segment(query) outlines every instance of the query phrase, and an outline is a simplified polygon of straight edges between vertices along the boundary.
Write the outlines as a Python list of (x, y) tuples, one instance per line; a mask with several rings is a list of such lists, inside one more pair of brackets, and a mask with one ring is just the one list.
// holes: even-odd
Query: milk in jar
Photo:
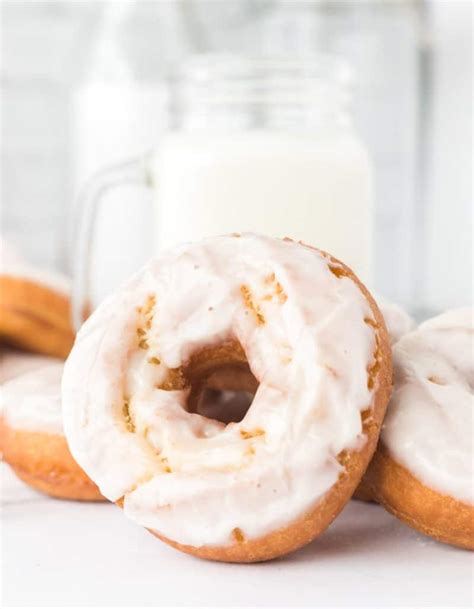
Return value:
[(176, 126), (162, 140), (152, 163), (152, 178), (155, 190), (154, 246), (155, 250), (217, 234), (250, 231), (300, 240), (329, 252), (349, 265), (366, 281), (370, 281), (372, 272), (372, 230), (373, 210), (372, 165), (366, 149), (353, 128), (349, 111), (350, 87), (347, 66), (334, 58), (317, 56), (304, 60), (266, 60), (207, 56), (196, 59), (189, 65), (178, 90), (178, 118)]

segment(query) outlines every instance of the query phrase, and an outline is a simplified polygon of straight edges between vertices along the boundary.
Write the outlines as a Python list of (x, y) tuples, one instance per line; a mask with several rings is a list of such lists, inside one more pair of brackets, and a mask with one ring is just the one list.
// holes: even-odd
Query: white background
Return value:
[(351, 501), (334, 523), (318, 540), (290, 556), (271, 562), (252, 565), (237, 565), (208, 562), (177, 552), (125, 518), (119, 508), (111, 504), (84, 504), (54, 500), (35, 493), (16, 479), (2, 465), (2, 598), (4, 606), (103, 606), (310, 607), (472, 607), (472, 553), (438, 543), (409, 529), (376, 505)]
[[(258, 47), (260, 51), (304, 51), (322, 48), (341, 53), (354, 63), (361, 79), (375, 79), (368, 85), (369, 97), (356, 98), (356, 112), (361, 130), (375, 158), (377, 169), (377, 193), (378, 291), (422, 314), (470, 303), (472, 292), (472, 3), (468, 0), (340, 2), (229, 2), (182, 2), (165, 0), (155, 3), (157, 36), (143, 30), (146, 24), (138, 24), (129, 43), (139, 47), (140, 37), (156, 40), (156, 49), (139, 55), (139, 70), (152, 69), (158, 80), (189, 52), (208, 50), (244, 50)], [(99, 166), (135, 151), (131, 136), (85, 142), (83, 155), (77, 147), (80, 138), (72, 116), (75, 96), (83, 83), (99, 70), (100, 59), (107, 52), (95, 46), (101, 29), (101, 10), (119, 2), (8, 0), (2, 3), (2, 62), (3, 130), (1, 163), (2, 175), (2, 229), (36, 264), (65, 269), (71, 240), (68, 232), (75, 182), (82, 181)], [(428, 50), (428, 82), (421, 85), (430, 96), (421, 98), (411, 89), (420, 68), (414, 45)], [(158, 101), (155, 126), (136, 138), (142, 145), (157, 142), (166, 122)], [(135, 219), (139, 193), (126, 195), (134, 201), (122, 223), (139, 232), (145, 221)], [(120, 265), (128, 274), (136, 262), (120, 253), (127, 235), (118, 234), (111, 257), (122, 255)], [(314, 16), (314, 7), (330, 7), (332, 17), (328, 22)], [(422, 160), (412, 144), (421, 136)], [(119, 99), (107, 115), (121, 112)], [(424, 13), (423, 25), (415, 15)]]

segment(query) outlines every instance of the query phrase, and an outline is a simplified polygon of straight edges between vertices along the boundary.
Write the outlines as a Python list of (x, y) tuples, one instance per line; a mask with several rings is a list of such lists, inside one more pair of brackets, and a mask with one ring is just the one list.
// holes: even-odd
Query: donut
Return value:
[(421, 324), (418, 329), (402, 337), (393, 350), (395, 378), (395, 387), (381, 434), (379, 445), (365, 477), (366, 482), (376, 500), (401, 520), (417, 530), (445, 543), (470, 549), (474, 548), (473, 445), (474, 334), (473, 309), (466, 308), (449, 311)]
[(2, 448), (4, 461), (9, 464), (18, 477), (32, 487), (55, 498), (95, 501), (104, 500), (97, 487), (86, 475), (71, 456), (64, 435), (62, 422), (60, 385), (64, 363), (57, 360), (52, 360), (38, 369), (27, 372), (8, 381), (2, 385), (0, 403), (0, 441)]
[[(65, 431), (73, 456), (107, 498), (121, 506), (125, 515), (176, 549), (207, 559), (231, 562), (255, 562), (279, 557), (308, 543), (325, 530), (349, 500), (374, 451), (391, 388), (391, 350), (384, 321), (372, 297), (351, 270), (327, 254), (299, 243), (250, 234), (211, 238), (162, 253), (106, 301), (102, 303), (82, 327), (65, 367), (63, 386)], [(241, 420), (228, 423), (196, 412), (203, 386), (217, 373), (222, 388), (234, 379), (238, 368), (246, 387), (250, 371), (258, 385), (252, 403)]]
[(0, 266), (0, 342), (9, 344), (24, 350), (60, 358), (66, 358), (75, 340), (70, 317), (69, 281), (59, 274), (36, 269), (25, 264), (8, 264)]
[[(411, 331), (415, 325), (413, 318), (400, 306), (387, 300), (379, 295), (377, 295), (376, 300), (383, 317), (389, 334), (390, 340), (392, 345), (396, 343), (403, 335)], [(352, 498), (362, 501), (372, 502), (374, 499), (364, 477), (363, 477)]]

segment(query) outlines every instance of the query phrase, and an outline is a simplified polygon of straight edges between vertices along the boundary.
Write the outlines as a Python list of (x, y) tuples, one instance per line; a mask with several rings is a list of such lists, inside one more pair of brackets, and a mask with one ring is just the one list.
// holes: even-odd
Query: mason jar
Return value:
[[(300, 240), (325, 250), (344, 261), (365, 281), (371, 283), (373, 266), (373, 171), (369, 154), (354, 128), (351, 113), (351, 92), (352, 74), (348, 65), (337, 57), (317, 54), (305, 57), (255, 57), (228, 55), (204, 55), (192, 57), (183, 67), (173, 86), (172, 125), (156, 149), (141, 157), (104, 169), (88, 185), (82, 201), (79, 243), (76, 255), (75, 307), (77, 316), (88, 298), (94, 218), (103, 193), (124, 183), (136, 181), (153, 190), (154, 203), (151, 220), (153, 251), (218, 234), (249, 231)], [(140, 235), (130, 235), (130, 248)]]

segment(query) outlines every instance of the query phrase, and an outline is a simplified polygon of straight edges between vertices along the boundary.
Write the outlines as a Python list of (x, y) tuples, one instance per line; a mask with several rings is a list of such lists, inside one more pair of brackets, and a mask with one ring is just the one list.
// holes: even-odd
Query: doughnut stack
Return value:
[(72, 347), (74, 335), (70, 322), (69, 288), (67, 279), (59, 274), (40, 271), (16, 258), (11, 261), (3, 250), (0, 271), (0, 448), (5, 462), (9, 464), (18, 477), (35, 489), (57, 498), (95, 501), (103, 499), (97, 487), (77, 464), (70, 453), (64, 434), (62, 416), (61, 381), (65, 358)]
[[(32, 275), (0, 278), (0, 285), (24, 284), (0, 299), (0, 310), (9, 311), (0, 327), (1, 340), (36, 353), (27, 364), (36, 369), (3, 384), (0, 435), (5, 459), (25, 482), (54, 496), (90, 500), (108, 499), (123, 510), (124, 515), (170, 546), (201, 558), (229, 562), (256, 562), (284, 556), (322, 535), (355, 493), (356, 498), (374, 501), (415, 530), (442, 542), (469, 549), (474, 549), (473, 446), (474, 336), (473, 309), (457, 309), (416, 325), (402, 309), (373, 296), (346, 265), (326, 253), (302, 243), (252, 234), (232, 234), (188, 244), (161, 253), (97, 308), (83, 325), (73, 345), (67, 293), (36, 277), (36, 289), (31, 290)], [(64, 358), (73, 347), (67, 360), (41, 360), (40, 354)], [(42, 290), (50, 291), (47, 299), (34, 300)]]

